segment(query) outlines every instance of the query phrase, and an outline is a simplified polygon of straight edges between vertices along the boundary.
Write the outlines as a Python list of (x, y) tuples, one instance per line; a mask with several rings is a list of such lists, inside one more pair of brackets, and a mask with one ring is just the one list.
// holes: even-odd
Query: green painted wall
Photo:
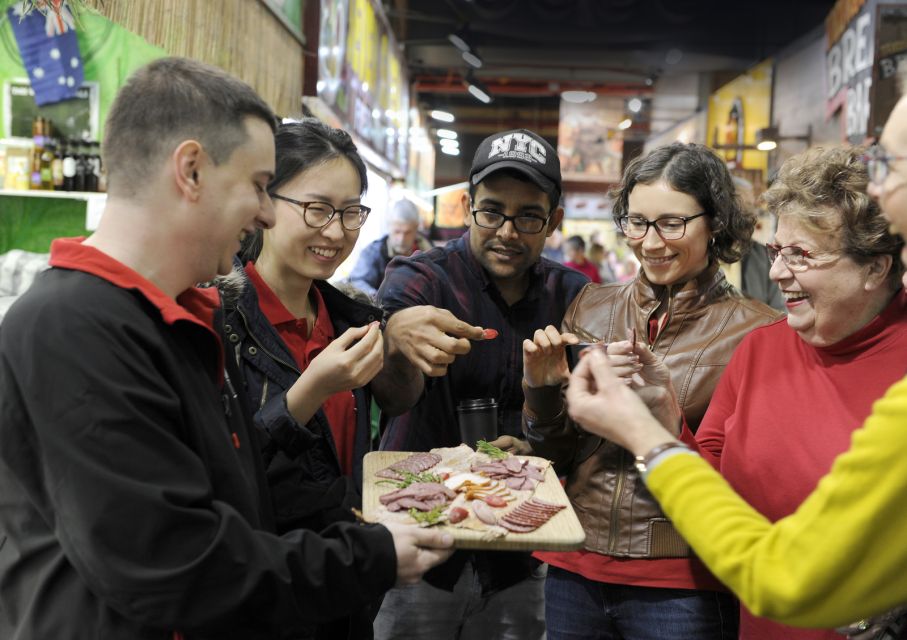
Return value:
[(88, 235), (85, 225), (86, 215), (86, 202), (82, 201), (45, 198), (35, 198), (23, 196), (1, 196), (0, 201), (0, 254), (15, 248), (41, 253), (48, 252), (52, 240), (56, 238)]

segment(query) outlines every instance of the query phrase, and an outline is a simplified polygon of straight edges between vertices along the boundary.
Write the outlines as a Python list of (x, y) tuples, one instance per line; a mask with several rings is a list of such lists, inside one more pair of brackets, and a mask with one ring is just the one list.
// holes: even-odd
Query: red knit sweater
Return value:
[[(818, 349), (807, 344), (782, 320), (752, 331), (739, 345), (722, 376), (695, 437), (687, 430), (682, 439), (695, 444), (743, 498), (773, 522), (792, 513), (813, 490), (819, 479), (829, 471), (835, 457), (849, 448), (851, 435), (871, 412), (871, 405), (892, 384), (903, 377), (907, 364), (907, 295), (902, 289), (885, 310), (869, 324), (835, 345)], [(758, 618), (741, 609), (740, 640), (838, 640), (842, 637), (831, 631), (797, 629)]]

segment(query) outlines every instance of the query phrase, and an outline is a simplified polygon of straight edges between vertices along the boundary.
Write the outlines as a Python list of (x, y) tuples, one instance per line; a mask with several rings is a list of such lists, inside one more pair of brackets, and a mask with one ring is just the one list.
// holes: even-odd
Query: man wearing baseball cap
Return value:
[[(385, 331), (386, 354), (384, 371), (371, 382), (373, 391), (388, 420), (382, 439), (382, 449), (408, 451), (455, 446), (463, 441), (457, 422), (457, 404), (464, 400), (486, 398), (497, 400), (497, 446), (525, 453), (530, 449), (521, 438), (522, 378), (522, 342), (549, 324), (559, 325), (568, 307), (588, 279), (582, 274), (541, 257), (545, 240), (562, 221), (560, 164), (555, 150), (545, 139), (531, 131), (520, 129), (493, 134), (479, 145), (470, 170), (468, 194), (461, 196), (468, 232), (448, 245), (406, 258), (396, 257), (389, 265), (377, 299), (390, 315)], [(527, 553), (458, 553), (419, 584), (388, 592), (375, 624), (376, 638), (442, 637), (481, 638), (540, 638), (544, 633), (543, 604), (543, 573)]]

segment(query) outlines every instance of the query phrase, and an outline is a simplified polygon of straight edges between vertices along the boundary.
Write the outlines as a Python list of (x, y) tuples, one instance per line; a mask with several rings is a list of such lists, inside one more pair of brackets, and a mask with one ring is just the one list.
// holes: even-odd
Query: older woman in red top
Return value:
[[(763, 200), (778, 220), (774, 243), (767, 245), (773, 262), (770, 275), (784, 293), (788, 318), (753, 331), (741, 343), (723, 375), (695, 438), (686, 430), (683, 436), (720, 470), (737, 492), (773, 522), (794, 512), (830, 468), (835, 457), (849, 448), (851, 435), (871, 412), (871, 403), (903, 375), (907, 356), (907, 295), (901, 285), (900, 239), (891, 235), (877, 205), (866, 193), (868, 177), (858, 149), (815, 149), (789, 159)], [(833, 631), (796, 629), (750, 615), (742, 609), (740, 637), (747, 640), (832, 640), (842, 637)]]

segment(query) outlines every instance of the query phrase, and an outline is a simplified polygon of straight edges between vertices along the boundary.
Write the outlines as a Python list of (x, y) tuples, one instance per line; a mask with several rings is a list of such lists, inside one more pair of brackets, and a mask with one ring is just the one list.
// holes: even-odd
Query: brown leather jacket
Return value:
[[(650, 347), (667, 365), (688, 427), (695, 432), (704, 415), (719, 378), (738, 343), (751, 329), (778, 319), (779, 312), (762, 303), (742, 297), (727, 281), (715, 262), (692, 282), (668, 287), (651, 285), (642, 274), (629, 284), (586, 285), (568, 310), (561, 329), (576, 333), (584, 340), (594, 337), (605, 342), (625, 340), (631, 327), (637, 329), (637, 340), (647, 340), (649, 321), (667, 295), (668, 321)], [(545, 387), (536, 389), (525, 388), (524, 429), (536, 455), (551, 458), (559, 475), (567, 475), (566, 491), (586, 533), (585, 549), (606, 555), (635, 558), (685, 557), (691, 552), (639, 478), (629, 451), (582, 430), (566, 416), (561, 387)]]

